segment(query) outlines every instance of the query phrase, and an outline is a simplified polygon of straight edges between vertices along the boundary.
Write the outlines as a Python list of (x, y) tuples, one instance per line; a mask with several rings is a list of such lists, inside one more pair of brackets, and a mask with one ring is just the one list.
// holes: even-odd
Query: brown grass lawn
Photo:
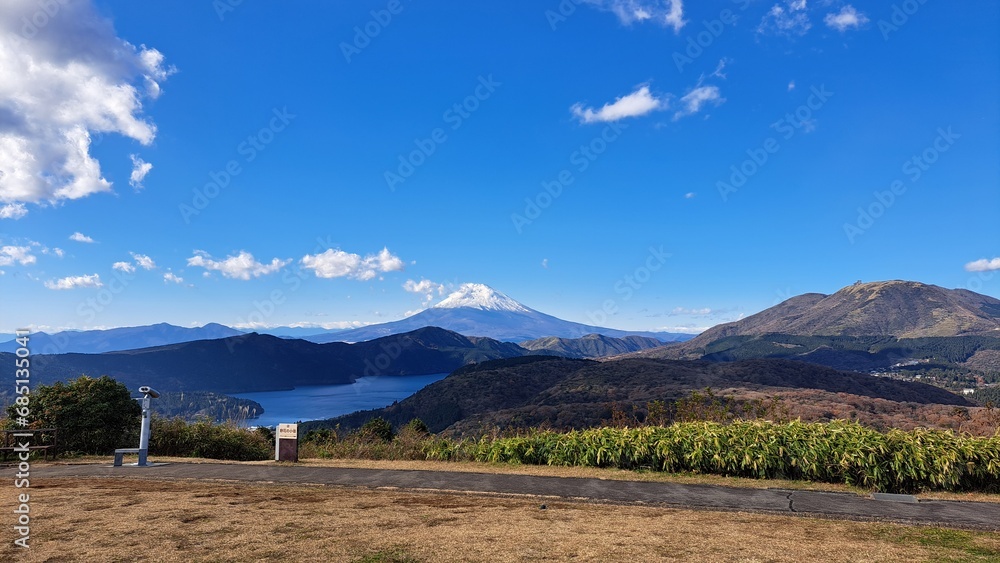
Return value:
[(921, 560), (1000, 561), (1000, 535), (933, 528), (766, 515), (596, 504), (549, 499), (293, 485), (117, 479), (48, 479), (31, 483), (31, 550), (13, 547), (12, 514), (17, 489), (10, 485), (2, 487), (0, 515), (6, 513), (0, 561), (380, 561), (512, 561), (535, 560), (639, 561), (673, 559), (697, 561), (917, 561)]

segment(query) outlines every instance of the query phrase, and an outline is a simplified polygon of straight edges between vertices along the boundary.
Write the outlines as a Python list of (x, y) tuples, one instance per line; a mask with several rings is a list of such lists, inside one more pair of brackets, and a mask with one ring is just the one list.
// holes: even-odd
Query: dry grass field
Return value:
[[(0, 550), (1, 561), (385, 561), (504, 561), (549, 560), (615, 561), (689, 560), (694, 561), (993, 561), (1000, 560), (1000, 535), (922, 527), (753, 514), (594, 504), (550, 499), (276, 484), (115, 479), (49, 479), (31, 484), (32, 531), (30, 551), (15, 547), (10, 525), (4, 525), (4, 542)], [(0, 496), (2, 506), (15, 506), (15, 488), (7, 486)]]

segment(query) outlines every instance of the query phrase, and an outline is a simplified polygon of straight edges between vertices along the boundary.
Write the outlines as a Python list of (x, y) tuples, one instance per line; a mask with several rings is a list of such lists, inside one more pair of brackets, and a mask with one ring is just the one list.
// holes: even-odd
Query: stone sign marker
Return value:
[(287, 461), (298, 462), (298, 453), (297, 424), (278, 424), (276, 433), (275, 456), (275, 461)]

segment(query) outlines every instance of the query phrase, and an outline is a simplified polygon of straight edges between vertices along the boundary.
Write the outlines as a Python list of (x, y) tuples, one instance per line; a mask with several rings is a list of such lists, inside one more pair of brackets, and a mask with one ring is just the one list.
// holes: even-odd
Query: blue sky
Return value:
[(996, 2), (904, 1), (896, 4), (806, 0), (716, 2), (613, 0), (496, 3), (388, 2), (216, 2), (160, 3), (12, 0), (0, 10), (0, 330), (114, 327), (154, 323), (351, 326), (398, 319), (440, 299), (461, 282), (486, 283), (533, 308), (575, 321), (626, 329), (692, 331), (751, 314), (798, 293), (834, 291), (857, 280), (909, 279), (1000, 296), (1000, 13)]

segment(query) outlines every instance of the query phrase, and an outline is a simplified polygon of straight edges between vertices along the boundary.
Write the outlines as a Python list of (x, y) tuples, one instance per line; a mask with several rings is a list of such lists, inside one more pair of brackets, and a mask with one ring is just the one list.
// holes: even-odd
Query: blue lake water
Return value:
[(357, 411), (384, 407), (410, 396), (424, 387), (444, 378), (447, 374), (401, 376), (380, 376), (364, 377), (351, 384), (320, 386), (302, 386), (292, 390), (235, 394), (231, 396), (253, 400), (261, 404), (265, 411), (261, 417), (246, 421), (250, 426), (274, 426), (278, 424), (329, 418)]

